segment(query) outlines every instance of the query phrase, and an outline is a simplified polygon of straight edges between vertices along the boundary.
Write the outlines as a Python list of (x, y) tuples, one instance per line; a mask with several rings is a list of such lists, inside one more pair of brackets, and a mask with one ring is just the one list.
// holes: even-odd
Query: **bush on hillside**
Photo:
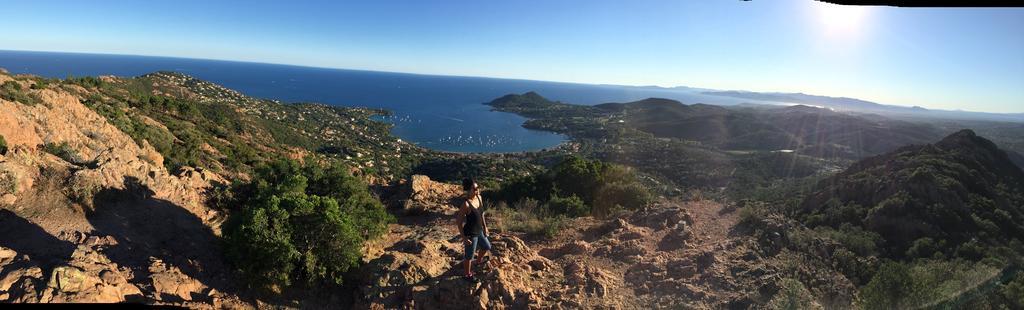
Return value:
[(4, 170), (0, 170), (0, 196), (7, 194), (14, 194), (17, 189), (17, 180), (13, 173), (9, 171)]
[(1020, 257), (1020, 253), (1006, 252), (998, 249), (1024, 236), (1024, 175), (994, 143), (966, 130), (955, 133), (934, 144), (904, 147), (896, 151), (860, 161), (843, 172), (821, 181), (803, 201), (794, 218), (810, 227), (826, 226), (836, 229), (849, 225), (878, 234), (881, 238), (876, 244), (879, 256), (902, 261), (933, 257), (962, 258), (974, 261)]
[(814, 298), (809, 290), (798, 280), (786, 278), (780, 281), (780, 289), (768, 302), (767, 309), (809, 309), (814, 308)]
[(635, 173), (626, 167), (598, 161), (593, 161), (570, 155), (544, 173), (516, 178), (503, 183), (499, 191), (494, 194), (496, 199), (514, 203), (524, 199), (531, 199), (541, 202), (552, 215), (564, 215), (573, 217), (590, 215), (605, 216), (619, 209), (637, 209), (651, 202), (653, 196), (639, 181)]
[(42, 149), (46, 152), (56, 156), (70, 163), (75, 163), (78, 161), (77, 157), (78, 157), (77, 153), (73, 150), (67, 142), (55, 143), (45, 143)]
[(8, 150), (7, 144), (6, 141), (3, 136), (0, 136), (0, 155), (6, 155)]
[(980, 263), (973, 263), (959, 260), (923, 260), (912, 263), (905, 263), (890, 261), (883, 264), (868, 283), (860, 291), (862, 306), (867, 309), (903, 309), (929, 307), (944, 308), (953, 306), (958, 298), (971, 291), (998, 277), (1000, 269)]
[(230, 202), (238, 206), (225, 231), (228, 257), (253, 286), (275, 290), (300, 282), (311, 286), (319, 283), (342, 284), (345, 272), (358, 264), (361, 247), (366, 240), (379, 236), (386, 230), (386, 224), (393, 220), (380, 203), (369, 192), (365, 183), (349, 174), (343, 166), (336, 165), (325, 168), (317, 164), (302, 165), (290, 160), (280, 160), (258, 168), (251, 182), (233, 186)]
[(98, 78), (90, 76), (84, 77), (75, 77), (71, 75), (68, 75), (64, 82), (70, 84), (78, 85), (85, 88), (96, 88), (104, 86), (105, 82)]
[(41, 78), (36, 78), (34, 79), (34, 83), (30, 85), (30, 89), (45, 89), (49, 87), (49, 85), (55, 81), (55, 79), (51, 79), (45, 78), (39, 77)]
[(999, 293), (1006, 299), (1009, 305), (1020, 308), (1024, 308), (1024, 273), (1018, 272), (1015, 278), (1012, 279), (1002, 286)]
[(590, 212), (590, 210), (578, 196), (574, 195), (569, 195), (571, 196), (565, 197), (554, 196), (547, 203), (548, 210), (556, 214), (564, 215), (574, 217), (587, 216)]
[(32, 106), (36, 104), (40, 101), (35, 95), (24, 91), (19, 83), (14, 81), (5, 81), (0, 87), (0, 98), (9, 101), (16, 102)]
[(200, 115), (200, 108), (198, 103), (191, 101), (169, 97), (144, 94), (140, 94), (129, 100), (129, 105), (141, 109), (147, 110), (151, 109), (166, 113), (178, 115), (188, 118), (194, 118)]
[(487, 212), (491, 227), (498, 232), (512, 231), (545, 238), (552, 238), (559, 232), (564, 229), (567, 224), (567, 218), (563, 215), (551, 215), (546, 210), (546, 206), (540, 204), (535, 200), (527, 198), (521, 200), (511, 207), (501, 201), (497, 202), (494, 207)]
[[(596, 216), (603, 217), (609, 216), (622, 209), (627, 209), (632, 210), (641, 208), (650, 203), (653, 199), (653, 195), (641, 184), (630, 177), (616, 178), (610, 178), (604, 177), (607, 183), (602, 186), (600, 190), (596, 192), (591, 209), (591, 213)], [(612, 166), (618, 169), (622, 166)]]

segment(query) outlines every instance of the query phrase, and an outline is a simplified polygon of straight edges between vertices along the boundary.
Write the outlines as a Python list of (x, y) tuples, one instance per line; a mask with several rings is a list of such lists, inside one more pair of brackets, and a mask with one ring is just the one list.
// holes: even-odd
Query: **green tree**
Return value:
[(550, 212), (571, 216), (584, 216), (588, 215), (603, 216), (613, 213), (616, 209), (637, 209), (650, 203), (653, 197), (644, 185), (640, 183), (636, 174), (628, 167), (606, 163), (595, 160), (588, 160), (575, 156), (567, 156), (548, 171), (540, 174), (515, 178), (502, 184), (501, 189), (495, 196), (512, 204), (526, 198), (546, 202)]
[(311, 160), (304, 166), (292, 160), (280, 160), (258, 167), (252, 181), (235, 186), (231, 195), (240, 208), (225, 227), (227, 256), (254, 286), (276, 290), (299, 281), (308, 285), (320, 283), (342, 284), (344, 273), (358, 264), (361, 247), (366, 240), (379, 236), (386, 230), (386, 224), (393, 219), (369, 192), (366, 184), (348, 173), (344, 166), (334, 165), (326, 168)]
[(907, 295), (914, 291), (914, 285), (909, 267), (903, 264), (894, 262), (887, 262), (880, 267), (879, 270), (872, 279), (860, 292), (864, 307), (867, 309), (881, 309), (904, 308), (908, 306), (904, 300)]
[(576, 156), (568, 157), (552, 168), (551, 173), (554, 185), (557, 189), (561, 190), (563, 195), (574, 195), (578, 196), (585, 201), (593, 201), (594, 194), (599, 184), (603, 183), (602, 173), (604, 169), (604, 164), (599, 161), (589, 161)]
[(561, 197), (556, 195), (548, 201), (548, 210), (552, 212), (555, 215), (565, 215), (573, 217), (578, 217), (590, 214), (590, 210), (582, 200), (577, 195), (571, 195), (567, 197)]

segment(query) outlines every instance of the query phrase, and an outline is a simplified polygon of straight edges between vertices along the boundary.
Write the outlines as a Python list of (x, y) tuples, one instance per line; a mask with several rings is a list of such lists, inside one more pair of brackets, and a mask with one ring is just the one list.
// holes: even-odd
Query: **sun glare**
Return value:
[(814, 5), (816, 13), (825, 33), (830, 36), (839, 36), (846, 37), (857, 34), (861, 31), (869, 9), (863, 6), (850, 6), (816, 2)]

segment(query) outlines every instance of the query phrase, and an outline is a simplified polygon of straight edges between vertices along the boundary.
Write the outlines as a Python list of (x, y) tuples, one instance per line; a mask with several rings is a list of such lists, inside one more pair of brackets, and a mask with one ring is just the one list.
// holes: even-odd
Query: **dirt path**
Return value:
[[(752, 249), (749, 236), (731, 233), (738, 220), (738, 213), (717, 202), (664, 200), (645, 209), (625, 213), (618, 217), (605, 219), (586, 217), (572, 219), (554, 238), (548, 239), (516, 232), (492, 232), (498, 272), (485, 275), (484, 285), (491, 294), (462, 296), (465, 284), (456, 280), (447, 280), (460, 260), (462, 248), (451, 240), (456, 234), (451, 226), (451, 214), (437, 212), (399, 217), (383, 238), (373, 241), (366, 247), (367, 273), (361, 287), (363, 303), (393, 307), (412, 303), (430, 305), (435, 299), (468, 298), (491, 305), (525, 302), (542, 307), (643, 309), (656, 308), (743, 308), (752, 304), (759, 288), (773, 273)], [(503, 300), (494, 299), (500, 291)]]
[(738, 214), (735, 210), (727, 210), (725, 205), (715, 202), (709, 201), (687, 202), (685, 206), (693, 219), (691, 232), (693, 236), (692, 241), (695, 249), (705, 251), (710, 251), (725, 245), (731, 240), (730, 233), (731, 229), (735, 226), (739, 219)]

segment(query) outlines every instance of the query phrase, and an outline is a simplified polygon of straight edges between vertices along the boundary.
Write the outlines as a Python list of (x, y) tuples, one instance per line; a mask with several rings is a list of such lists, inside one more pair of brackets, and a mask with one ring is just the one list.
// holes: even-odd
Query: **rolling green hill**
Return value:
[(941, 137), (940, 131), (929, 125), (889, 119), (880, 116), (868, 117), (835, 112), (827, 109), (802, 106), (760, 108), (726, 107), (703, 104), (688, 105), (669, 99), (651, 98), (625, 103), (609, 103), (592, 106), (573, 105), (549, 100), (533, 92), (520, 95), (507, 95), (488, 103), (496, 109), (535, 118), (524, 125), (530, 128), (552, 130), (577, 136), (594, 137), (596, 128), (630, 128), (651, 134), (656, 137), (692, 141), (725, 150), (760, 151), (793, 150), (799, 153), (822, 158), (857, 159), (886, 152), (903, 145), (927, 143)]
[(879, 234), (883, 238), (882, 247), (888, 256), (898, 258), (917, 255), (931, 256), (934, 252), (922, 253), (913, 248), (926, 243), (936, 243), (934, 250), (947, 257), (983, 258), (989, 248), (1019, 244), (1024, 237), (1024, 173), (1009, 160), (1007, 154), (990, 141), (976, 135), (971, 130), (962, 130), (934, 144), (904, 147), (890, 153), (862, 160), (841, 173), (820, 183), (816, 191), (807, 197), (802, 204), (804, 222), (811, 226), (827, 225), (837, 228), (844, 224), (851, 224)]

